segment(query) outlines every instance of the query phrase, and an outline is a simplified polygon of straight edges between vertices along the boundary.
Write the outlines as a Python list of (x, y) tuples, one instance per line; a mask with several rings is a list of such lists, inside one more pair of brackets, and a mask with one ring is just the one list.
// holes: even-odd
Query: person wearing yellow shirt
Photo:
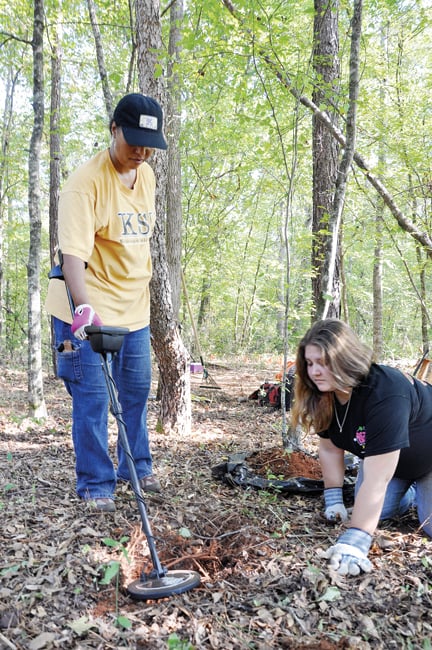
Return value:
[[(116, 467), (110, 455), (108, 444), (108, 420), (109, 398), (99, 354), (93, 351), (85, 333), (87, 325), (108, 325), (128, 328), (120, 352), (114, 356), (112, 371), (118, 392), (129, 443), (142, 489), (148, 492), (160, 492), (160, 484), (153, 471), (147, 426), (147, 402), (151, 384), (150, 321), (150, 282), (152, 274), (150, 242), (155, 220), (155, 177), (148, 161), (155, 148), (165, 150), (167, 146), (163, 133), (163, 114), (159, 102), (138, 92), (123, 96), (116, 107), (110, 124), (111, 142), (109, 148), (98, 153), (71, 174), (60, 193), (58, 216), (58, 238), (63, 262), (62, 269), (65, 281), (53, 278), (49, 283), (46, 307), (53, 319), (58, 374), (72, 398), (72, 434), (76, 463), (77, 494), (98, 511), (109, 512), (115, 510), (114, 496), (117, 480), (130, 480), (127, 462), (123, 449), (118, 445), (118, 462)], [(75, 307), (72, 317), (66, 284)]]

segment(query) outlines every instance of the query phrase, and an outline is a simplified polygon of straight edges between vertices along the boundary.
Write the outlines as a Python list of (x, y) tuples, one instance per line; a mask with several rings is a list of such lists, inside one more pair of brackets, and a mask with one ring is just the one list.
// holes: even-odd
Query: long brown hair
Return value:
[(333, 375), (337, 388), (344, 390), (357, 386), (368, 373), (372, 362), (373, 353), (366, 345), (362, 343), (355, 332), (345, 322), (335, 319), (326, 319), (317, 322), (307, 331), (298, 346), (296, 364), (295, 396), (292, 413), (292, 423), (294, 427), (300, 423), (308, 432), (312, 427), (317, 433), (327, 429), (333, 416), (333, 392), (320, 392), (308, 375), (307, 366), (305, 358), (305, 349), (307, 345), (314, 345), (321, 349), (323, 363), (329, 368)]

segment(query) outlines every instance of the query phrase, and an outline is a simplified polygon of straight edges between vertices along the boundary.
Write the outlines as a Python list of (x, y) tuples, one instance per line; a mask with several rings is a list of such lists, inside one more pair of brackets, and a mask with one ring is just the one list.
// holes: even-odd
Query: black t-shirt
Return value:
[(396, 369), (388, 366), (373, 364), (365, 380), (353, 390), (349, 405), (340, 405), (335, 398), (335, 406), (338, 410), (339, 422), (343, 422), (346, 412), (346, 416), (341, 433), (335, 415), (328, 430), (318, 434), (322, 437), (331, 439), (335, 446), (350, 452), (361, 458), (383, 454), (400, 449), (401, 453), (394, 476), (406, 479), (415, 480), (432, 470), (432, 386), (407, 375)]

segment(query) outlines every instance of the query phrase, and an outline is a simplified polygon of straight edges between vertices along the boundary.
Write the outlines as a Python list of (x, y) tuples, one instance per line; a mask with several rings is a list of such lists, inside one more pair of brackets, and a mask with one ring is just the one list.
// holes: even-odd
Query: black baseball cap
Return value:
[(131, 93), (123, 97), (119, 102), (114, 110), (113, 119), (117, 126), (121, 126), (126, 142), (132, 146), (140, 146), (152, 148), (167, 149), (167, 144), (163, 134), (163, 111), (157, 100), (139, 93)]

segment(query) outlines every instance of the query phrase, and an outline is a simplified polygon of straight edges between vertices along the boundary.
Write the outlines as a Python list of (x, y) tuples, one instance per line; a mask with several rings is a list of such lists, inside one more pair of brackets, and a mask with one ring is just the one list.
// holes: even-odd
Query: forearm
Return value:
[(88, 294), (85, 282), (85, 264), (80, 258), (70, 255), (64, 255), (63, 260), (63, 274), (74, 304), (74, 312), (71, 330), (76, 339), (83, 340), (88, 339), (87, 328), (92, 325), (102, 326), (102, 321), (89, 302)]
[(377, 527), (381, 513), (388, 484), (394, 474), (398, 462), (400, 451), (389, 452), (389, 453), (373, 457), (369, 457), (364, 460), (363, 467), (363, 479), (356, 496), (350, 523), (349, 525), (367, 532), (372, 535)]
[(89, 303), (89, 299), (85, 282), (85, 264), (81, 259), (75, 256), (65, 254), (63, 257), (63, 265), (62, 267), (64, 276), (75, 306)]
[(384, 484), (380, 482), (368, 487), (367, 483), (363, 482), (357, 494), (352, 512), (351, 518), (348, 525), (365, 531), (372, 535), (376, 529), (378, 524), (384, 501), (387, 483)]
[[(388, 484), (394, 474), (399, 458), (399, 450), (382, 455), (366, 458), (363, 463), (362, 474), (358, 477), (361, 482), (356, 497), (351, 519), (335, 544), (324, 552), (323, 557), (330, 559), (330, 566), (341, 575), (358, 575), (361, 571), (368, 572), (372, 570), (372, 565), (367, 556), (372, 542), (372, 536), (377, 526), (382, 509)], [(323, 445), (327, 451), (332, 452), (328, 442)], [(330, 494), (335, 490), (329, 490)]]
[(344, 454), (343, 450), (339, 449), (328, 443), (328, 441), (320, 442), (319, 455), (320, 464), (325, 488), (342, 487), (344, 482), (345, 469), (344, 460)]

